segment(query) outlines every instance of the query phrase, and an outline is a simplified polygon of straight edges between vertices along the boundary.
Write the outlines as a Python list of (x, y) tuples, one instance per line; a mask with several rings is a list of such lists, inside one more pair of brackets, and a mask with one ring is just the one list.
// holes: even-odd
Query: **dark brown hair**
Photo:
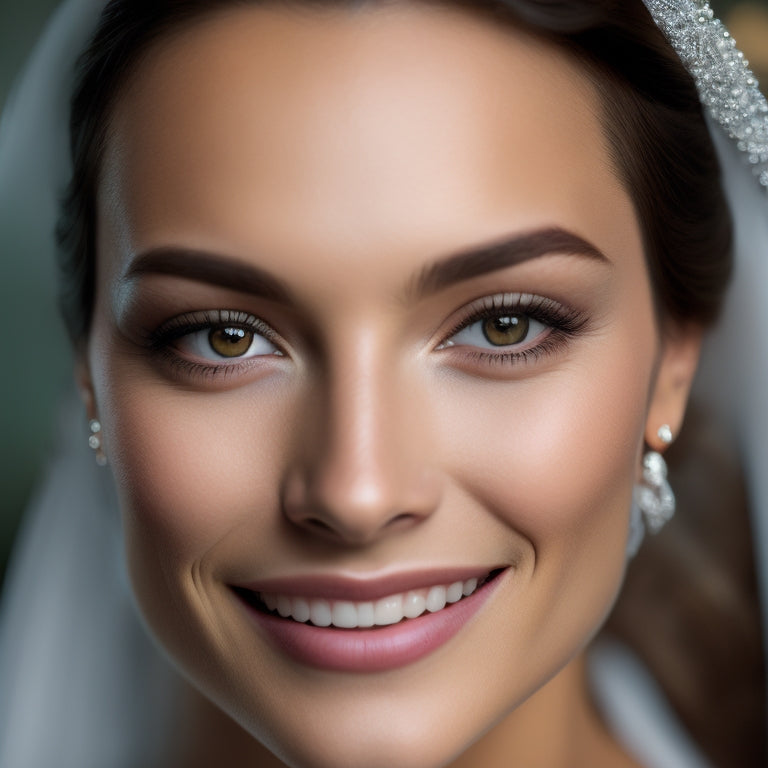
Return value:
[[(415, 0), (422, 2), (455, 6), (522, 29), (567, 51), (589, 76), (601, 97), (604, 129), (615, 169), (634, 203), (640, 224), (659, 319), (706, 326), (716, 319), (731, 270), (731, 219), (721, 186), (719, 166), (692, 79), (639, 0)], [(81, 58), (71, 112), (71, 149), (74, 172), (63, 203), (59, 231), (62, 310), (74, 344), (81, 345), (88, 336), (94, 300), (96, 227), (95, 200), (101, 159), (108, 136), (109, 115), (117, 94), (148, 48), (171, 31), (232, 6), (258, 4), (260, 0), (113, 0), (108, 3), (93, 41)], [(725, 664), (722, 647), (711, 643), (693, 662), (684, 642), (669, 641), (665, 632), (638, 631), (636, 608), (641, 605), (645, 627), (654, 627), (647, 610), (662, 610), (655, 601), (656, 587), (638, 586), (630, 569), (629, 599), (621, 599), (609, 627), (631, 644), (656, 675), (698, 741), (720, 765), (760, 765), (762, 700), (762, 659), (756, 601), (746, 602), (740, 615), (743, 641), (735, 652), (750, 660), (741, 670), (718, 671), (718, 680), (728, 676), (756, 715), (752, 719), (702, 716), (703, 708), (719, 714), (715, 699), (717, 686), (707, 684), (712, 663)], [(699, 596), (711, 586), (689, 567), (686, 582), (677, 568), (681, 543), (677, 552), (656, 557), (649, 546), (649, 578), (673, 578)], [(721, 616), (730, 616), (730, 603), (707, 599), (693, 602), (694, 619), (685, 626), (714, 634)], [(366, 5), (365, 0), (284, 0), (294, 5)], [(738, 579), (723, 576), (732, 594), (741, 595), (741, 583), (754, 584), (754, 573), (745, 571)], [(666, 601), (667, 609), (685, 623), (685, 601)], [(689, 674), (676, 674), (688, 658)], [(736, 491), (726, 507), (739, 506)], [(406, 0), (367, 0), (369, 4)], [(697, 632), (688, 628), (685, 640)], [(735, 509), (726, 509), (734, 521)]]

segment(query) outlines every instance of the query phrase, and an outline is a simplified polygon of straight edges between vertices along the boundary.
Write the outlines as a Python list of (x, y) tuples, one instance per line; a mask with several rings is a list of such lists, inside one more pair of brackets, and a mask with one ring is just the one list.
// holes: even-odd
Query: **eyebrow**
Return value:
[(534, 259), (545, 255), (556, 254), (577, 256), (610, 264), (610, 260), (594, 245), (576, 234), (559, 227), (550, 227), (517, 235), (505, 240), (454, 254), (427, 266), (419, 273), (410, 292), (417, 298), (440, 291), (453, 284)]
[[(572, 255), (606, 263), (611, 262), (596, 246), (576, 234), (558, 227), (551, 227), (521, 234), (505, 240), (454, 254), (425, 266), (416, 277), (407, 293), (410, 298), (415, 300), (437, 292), (457, 283), (549, 254)], [(148, 250), (138, 255), (131, 263), (124, 278), (129, 280), (147, 274), (162, 274), (190, 279), (254, 295), (285, 304), (292, 303), (291, 293), (284, 283), (263, 269), (222, 255), (195, 249), (166, 246)]]
[(291, 293), (283, 283), (268, 272), (256, 266), (217, 254), (195, 249), (172, 247), (160, 247), (143, 252), (134, 259), (126, 273), (126, 280), (146, 274), (162, 274), (186, 278), (256, 295), (268, 299), (286, 304), (291, 302)]

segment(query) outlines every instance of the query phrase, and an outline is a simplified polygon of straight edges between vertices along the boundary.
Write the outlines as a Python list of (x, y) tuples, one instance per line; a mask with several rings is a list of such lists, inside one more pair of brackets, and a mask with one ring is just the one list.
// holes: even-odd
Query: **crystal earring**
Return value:
[[(673, 516), (675, 511), (675, 499), (674, 494), (667, 480), (668, 471), (666, 462), (661, 454), (655, 451), (648, 451), (643, 458), (643, 469), (641, 481), (634, 487), (627, 551), (630, 556), (634, 556), (642, 543), (646, 529), (653, 534), (657, 534)], [(666, 444), (672, 443), (672, 433), (668, 425), (663, 425), (658, 432), (659, 439)]]
[(89, 422), (89, 428), (91, 433), (88, 439), (89, 447), (94, 451), (96, 464), (103, 467), (107, 464), (107, 458), (103, 451), (102, 446), (100, 432), (101, 434), (101, 425), (99, 421), (95, 419), (91, 419)]

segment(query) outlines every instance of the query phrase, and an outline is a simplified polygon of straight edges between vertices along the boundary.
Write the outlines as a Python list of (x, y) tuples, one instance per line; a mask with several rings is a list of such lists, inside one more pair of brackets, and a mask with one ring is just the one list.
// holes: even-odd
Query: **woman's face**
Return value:
[(120, 96), (112, 120), (99, 193), (97, 306), (88, 357), (93, 395), (122, 504), (132, 583), (149, 626), (192, 681), (255, 735), (297, 765), (438, 767), (449, 760), (561, 670), (588, 642), (611, 607), (623, 574), (631, 492), (650, 415), (660, 410), (656, 374), (665, 367), (632, 203), (608, 158), (595, 94), (585, 78), (561, 52), (458, 11), (398, 4), (355, 11), (241, 7), (192, 26), (152, 49)]

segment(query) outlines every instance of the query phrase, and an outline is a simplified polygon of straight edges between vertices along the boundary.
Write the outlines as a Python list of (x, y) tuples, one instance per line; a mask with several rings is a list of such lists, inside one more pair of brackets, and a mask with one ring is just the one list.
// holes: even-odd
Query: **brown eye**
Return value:
[(223, 357), (230, 358), (239, 357), (247, 353), (253, 344), (254, 336), (254, 332), (240, 328), (220, 328), (209, 331), (208, 340), (211, 347), (217, 354)]
[(525, 315), (513, 314), (499, 317), (488, 318), (482, 322), (482, 329), (483, 335), (487, 341), (496, 346), (505, 346), (517, 344), (525, 340), (529, 331), (529, 318)]

